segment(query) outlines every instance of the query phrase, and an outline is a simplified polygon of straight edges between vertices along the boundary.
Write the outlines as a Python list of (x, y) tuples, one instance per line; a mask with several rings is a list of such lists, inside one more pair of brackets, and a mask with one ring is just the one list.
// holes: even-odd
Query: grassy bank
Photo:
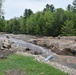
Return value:
[(42, 63), (39, 62), (34, 60), (33, 57), (30, 57), (18, 55), (11, 55), (6, 58), (8, 59), (0, 59), (0, 75), (6, 75), (4, 74), (6, 70), (15, 69), (20, 69), (27, 73), (27, 75), (69, 75), (65, 73), (60, 71), (60, 70), (54, 68), (46, 64)]

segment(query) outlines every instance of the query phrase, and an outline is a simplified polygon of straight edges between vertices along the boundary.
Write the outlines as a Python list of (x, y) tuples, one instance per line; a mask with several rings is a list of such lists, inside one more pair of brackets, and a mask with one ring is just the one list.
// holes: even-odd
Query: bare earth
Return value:
[[(57, 36), (56, 38), (50, 37), (38, 37), (27, 35), (18, 34), (20, 35), (7, 34), (3, 34), (5, 35), (0, 34), (1, 37), (7, 35), (10, 37), (25, 41), (32, 42), (34, 41), (32, 40), (36, 40), (36, 44), (41, 46), (46, 45), (48, 45), (44, 47), (48, 47), (47, 46), (49, 47), (52, 43), (58, 43), (59, 46), (58, 47), (61, 52), (64, 48), (69, 48), (76, 47), (76, 36), (74, 36), (70, 37), (72, 36), (66, 37), (67, 36), (61, 37), (59, 40)], [(64, 69), (62, 70), (67, 72), (68, 70), (68, 74), (69, 73), (73, 75), (76, 75), (76, 70), (75, 72), (76, 68), (76, 56), (72, 56), (66, 55), (68, 56), (64, 55), (59, 55), (55, 54), (54, 53), (53, 58), (48, 62), (59, 69)], [(18, 54), (27, 55), (25, 54), (30, 55), (25, 52), (18, 52)], [(46, 59), (41, 57), (39, 58), (41, 58), (40, 61), (41, 60)], [(39, 60), (38, 57), (39, 59), (38, 55), (36, 58), (37, 60)], [(56, 63), (61, 64), (58, 66), (56, 64)], [(60, 66), (61, 66), (64, 68), (58, 67)], [(63, 67), (66, 66), (67, 68)]]
[[(70, 48), (74, 47), (75, 51), (76, 49), (76, 40), (75, 42), (76, 36), (68, 36), (70, 37), (63, 36), (65, 37), (61, 37), (59, 40), (56, 36), (56, 38), (50, 37), (44, 37), (36, 39), (37, 41), (37, 45), (43, 46), (44, 44), (44, 42), (47, 46), (46, 47), (51, 45), (53, 43), (57, 43), (59, 46), (59, 50), (61, 51), (65, 48)], [(56, 54), (52, 57), (54, 58), (49, 61), (54, 62), (58, 62), (58, 63), (69, 67), (76, 70), (76, 56), (62, 55), (58, 55)], [(45, 47), (45, 46), (44, 45), (44, 47)]]

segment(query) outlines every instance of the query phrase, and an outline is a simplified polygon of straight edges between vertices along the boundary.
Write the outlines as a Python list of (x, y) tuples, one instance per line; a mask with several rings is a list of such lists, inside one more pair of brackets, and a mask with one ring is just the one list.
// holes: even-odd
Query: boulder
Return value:
[(11, 44), (7, 43), (8, 42), (3, 42), (2, 45), (3, 48), (6, 49), (4, 48), (10, 49), (11, 48)]
[(2, 41), (2, 42), (1, 46), (2, 44), (1, 48), (4, 49), (6, 48), (9, 49), (11, 48), (11, 44), (13, 44), (10, 38), (4, 38)]
[(32, 49), (28, 48), (25, 48), (25, 51), (30, 51)]

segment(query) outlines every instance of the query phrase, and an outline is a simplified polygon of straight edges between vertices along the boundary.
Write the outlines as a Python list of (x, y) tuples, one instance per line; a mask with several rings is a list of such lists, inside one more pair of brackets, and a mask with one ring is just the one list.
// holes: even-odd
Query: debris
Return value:
[(43, 60), (46, 61), (47, 61), (53, 58), (53, 55), (51, 55), (47, 57)]
[(28, 48), (24, 49), (27, 51), (30, 51), (30, 49)]
[(6, 37), (7, 38), (9, 39), (10, 38), (7, 34)]

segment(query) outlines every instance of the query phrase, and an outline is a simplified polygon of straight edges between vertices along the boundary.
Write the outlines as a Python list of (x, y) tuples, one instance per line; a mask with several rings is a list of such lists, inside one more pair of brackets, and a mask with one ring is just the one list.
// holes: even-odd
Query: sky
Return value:
[(42, 11), (43, 9), (46, 5), (47, 4), (51, 4), (49, 5), (53, 4), (55, 7), (56, 8), (61, 8), (66, 9), (66, 8), (68, 4), (72, 4), (73, 0), (5, 0), (3, 4), (4, 14), (5, 12), (4, 16), (6, 17), (4, 18), (8, 20), (15, 17), (19, 17), (19, 16), (23, 15), (24, 11), (26, 8), (29, 9), (30, 9), (35, 13), (38, 11)]

